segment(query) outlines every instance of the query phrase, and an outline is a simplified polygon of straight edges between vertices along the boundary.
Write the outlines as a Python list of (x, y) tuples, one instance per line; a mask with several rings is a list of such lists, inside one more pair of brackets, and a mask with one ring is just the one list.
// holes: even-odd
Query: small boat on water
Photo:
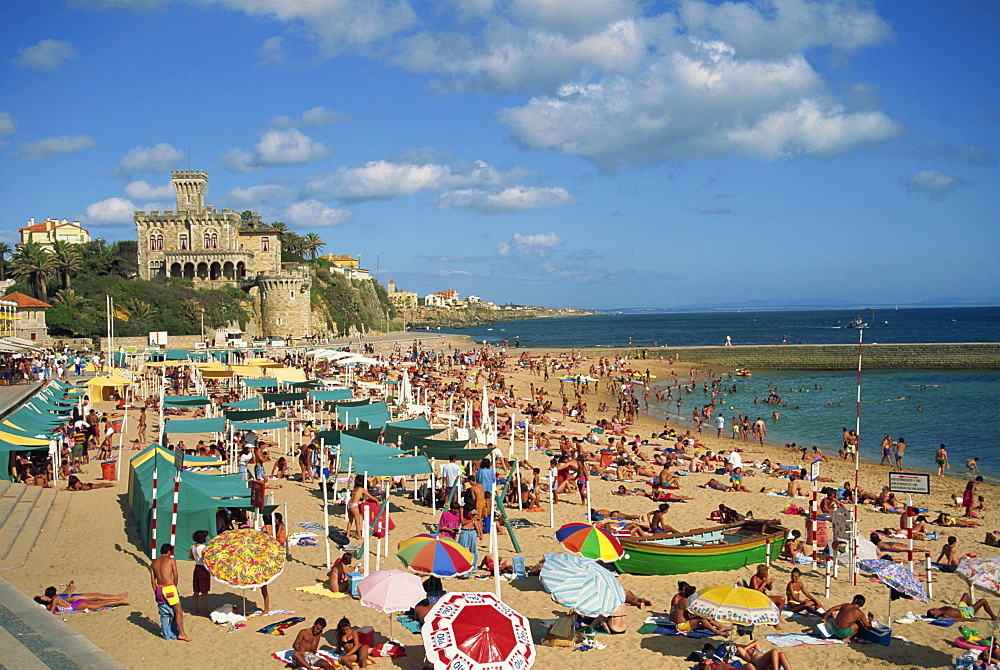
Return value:
[(765, 520), (746, 520), (741, 522), (694, 530), (682, 533), (669, 533), (640, 538), (620, 538), (625, 555), (614, 564), (620, 572), (649, 575), (673, 575), (693, 572), (728, 571), (764, 562), (768, 550), (773, 560), (779, 557), (789, 530), (776, 522)]
[(748, 368), (740, 368), (735, 371), (736, 376), (744, 377), (748, 377), (752, 376), (751, 370)]

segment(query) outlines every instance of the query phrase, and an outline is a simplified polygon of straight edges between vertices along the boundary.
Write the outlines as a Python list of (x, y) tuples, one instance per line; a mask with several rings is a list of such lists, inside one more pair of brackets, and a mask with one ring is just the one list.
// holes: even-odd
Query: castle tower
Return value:
[(394, 281), (391, 277), (388, 283), (387, 292), (388, 293), (392, 293), (396, 292), (396, 289)]
[(201, 213), (206, 208), (204, 204), (208, 178), (207, 172), (203, 170), (172, 170), (172, 184), (176, 194), (177, 212), (190, 211)]
[(283, 273), (279, 276), (259, 276), (257, 282), (260, 292), (261, 320), (261, 330), (264, 337), (273, 336), (279, 337), (289, 335), (300, 337), (310, 333), (311, 321), (311, 298), (310, 291), (312, 280), (307, 268), (300, 268), (295, 271)]

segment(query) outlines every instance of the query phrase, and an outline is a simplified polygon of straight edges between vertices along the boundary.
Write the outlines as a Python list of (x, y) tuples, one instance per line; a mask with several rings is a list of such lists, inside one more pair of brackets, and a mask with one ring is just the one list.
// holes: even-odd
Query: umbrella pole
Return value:
[(554, 528), (554, 483), (551, 471), (550, 469), (548, 477), (548, 481), (550, 497), (550, 503), (549, 507), (550, 517), (550, 528)]
[[(330, 541), (329, 537), (330, 529), (328, 506), (327, 468), (324, 468), (321, 460), (320, 467), (322, 475), (323, 501), (324, 526), (325, 528), (324, 539), (326, 558), (327, 571), (331, 568), (331, 558)], [(320, 446), (321, 450), (325, 450), (325, 440), (320, 440)]]
[(498, 545), (496, 530), (495, 508), (496, 504), (496, 485), (494, 481), (493, 490), (492, 503), (490, 509), (490, 536), (494, 573), (495, 591), (497, 598), (501, 598), (501, 582)]
[(370, 534), (369, 530), (370, 518), (370, 508), (365, 504), (364, 509), (362, 534), (363, 540), (363, 572), (366, 577), (369, 573), (369, 560)]

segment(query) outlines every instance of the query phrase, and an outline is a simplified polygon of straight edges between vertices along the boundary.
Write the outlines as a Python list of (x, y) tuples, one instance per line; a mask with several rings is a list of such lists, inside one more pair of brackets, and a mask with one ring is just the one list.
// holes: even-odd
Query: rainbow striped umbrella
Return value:
[(405, 566), (417, 572), (440, 577), (450, 577), (467, 573), (474, 568), (472, 554), (464, 547), (454, 541), (431, 534), (422, 534), (417, 536), (401, 541), (396, 556)]
[(555, 534), (558, 541), (570, 552), (586, 558), (608, 562), (616, 561), (622, 557), (624, 550), (618, 539), (605, 530), (586, 523), (576, 522), (561, 526)]

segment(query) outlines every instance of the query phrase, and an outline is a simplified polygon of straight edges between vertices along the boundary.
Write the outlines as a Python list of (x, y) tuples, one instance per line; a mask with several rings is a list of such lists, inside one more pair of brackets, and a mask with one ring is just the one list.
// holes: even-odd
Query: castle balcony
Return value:
[(163, 253), (165, 260), (164, 266), (169, 277), (176, 278), (183, 278), (196, 282), (218, 282), (239, 285), (253, 275), (253, 253), (244, 251), (202, 250), (198, 251), (168, 251)]

